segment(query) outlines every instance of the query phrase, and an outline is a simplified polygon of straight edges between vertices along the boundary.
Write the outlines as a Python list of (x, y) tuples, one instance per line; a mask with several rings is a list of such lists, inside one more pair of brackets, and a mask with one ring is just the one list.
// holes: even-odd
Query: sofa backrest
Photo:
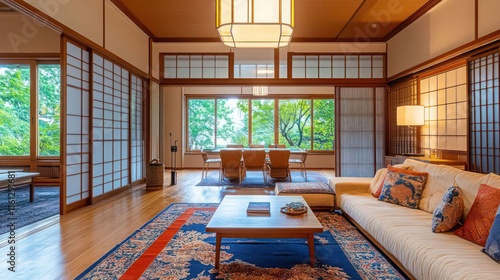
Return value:
[(462, 217), (462, 222), (464, 221), (468, 214), (476, 197), (481, 184), (487, 183), (488, 179), (492, 174), (487, 175), (473, 172), (463, 171), (456, 176), (455, 180), (457, 185), (460, 189), (464, 198), (464, 214)]

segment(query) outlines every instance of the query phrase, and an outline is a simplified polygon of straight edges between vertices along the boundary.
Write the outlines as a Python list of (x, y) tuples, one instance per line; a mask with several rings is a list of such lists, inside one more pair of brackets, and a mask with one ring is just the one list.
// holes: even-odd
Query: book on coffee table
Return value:
[(247, 209), (247, 213), (270, 213), (270, 202), (249, 202)]

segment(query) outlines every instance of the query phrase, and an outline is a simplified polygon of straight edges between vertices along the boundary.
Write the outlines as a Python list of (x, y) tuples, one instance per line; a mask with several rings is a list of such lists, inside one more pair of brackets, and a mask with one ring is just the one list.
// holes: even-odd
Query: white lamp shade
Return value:
[(217, 0), (217, 29), (224, 45), (237, 48), (276, 48), (288, 45), (292, 37), (294, 21), (293, 0)]
[(408, 106), (403, 106), (397, 107), (397, 125), (400, 126), (424, 126), (424, 106), (416, 105), (406, 105)]

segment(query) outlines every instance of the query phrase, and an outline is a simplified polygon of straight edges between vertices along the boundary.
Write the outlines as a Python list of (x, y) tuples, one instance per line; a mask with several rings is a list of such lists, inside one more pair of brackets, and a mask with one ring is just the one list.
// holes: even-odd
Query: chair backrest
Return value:
[(264, 150), (244, 150), (243, 153), (244, 164), (246, 168), (261, 168), (265, 165), (265, 161), (266, 153)]
[(286, 145), (271, 144), (267, 147), (271, 148), (275, 148), (284, 149), (286, 148)]
[(271, 163), (271, 168), (288, 168), (289, 164), (290, 152), (290, 150), (278, 149), (274, 150), (269, 150), (269, 155)]
[(301, 161), (305, 163), (306, 159), (307, 159), (308, 153), (306, 150), (305, 152), (301, 153)]
[(220, 150), (220, 155), (222, 168), (233, 168), (231, 169), (239, 168), (241, 164), (242, 152), (241, 150)]
[(250, 148), (264, 148), (264, 145), (250, 145)]
[(244, 148), (244, 145), (227, 145), (227, 148)]
[(204, 162), (206, 162), (208, 159), (208, 154), (205, 152), (201, 152), (202, 157)]

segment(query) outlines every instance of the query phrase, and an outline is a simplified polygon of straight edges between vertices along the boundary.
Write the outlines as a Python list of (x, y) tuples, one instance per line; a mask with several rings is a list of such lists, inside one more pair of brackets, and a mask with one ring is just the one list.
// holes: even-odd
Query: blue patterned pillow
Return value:
[(438, 233), (439, 232), (445, 232), (450, 230), (457, 225), (463, 215), (464, 207), (463, 197), (461, 192), (458, 186), (454, 185), (455, 186), (450, 187), (444, 195), (441, 201), (435, 210), (433, 214), (432, 227), (432, 232)]
[(494, 221), (489, 233), (485, 248), (482, 251), (489, 255), (491, 257), (495, 260), (500, 263), (500, 207), (499, 207)]
[(418, 208), (424, 186), (428, 173), (409, 171), (394, 172), (388, 171), (379, 200), (411, 208)]

